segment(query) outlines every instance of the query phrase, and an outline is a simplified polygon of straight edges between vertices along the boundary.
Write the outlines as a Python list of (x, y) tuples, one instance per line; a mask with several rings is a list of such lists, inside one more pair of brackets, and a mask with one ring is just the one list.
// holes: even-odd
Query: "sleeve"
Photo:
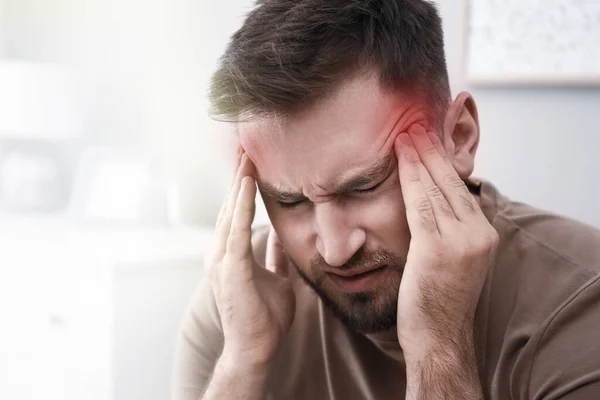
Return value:
[(542, 400), (600, 400), (600, 276), (596, 276), (585, 285), (565, 302), (562, 307), (553, 314), (542, 330), (532, 339), (531, 350), (527, 367), (522, 369), (519, 374), (526, 375), (514, 380), (526, 383), (512, 391), (520, 394), (514, 398)]
[[(209, 383), (215, 366), (221, 353), (223, 345), (223, 336), (221, 323), (213, 291), (206, 276), (204, 276), (190, 302), (185, 312), (181, 323), (176, 345), (173, 367), (172, 384), (172, 400), (199, 400)], [(254, 255), (260, 265), (264, 265), (266, 240), (269, 226), (254, 228), (252, 238)]]

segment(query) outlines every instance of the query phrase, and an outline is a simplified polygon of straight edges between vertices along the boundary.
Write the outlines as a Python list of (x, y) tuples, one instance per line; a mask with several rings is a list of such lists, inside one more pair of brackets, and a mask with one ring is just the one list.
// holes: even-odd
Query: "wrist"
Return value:
[(432, 340), (426, 345), (412, 347), (404, 354), (406, 366), (407, 392), (407, 399), (438, 399), (457, 398), (473, 400), (479, 400), (483, 399), (474, 345), (472, 340), (461, 340), (449, 341), (439, 341)]
[(252, 365), (247, 363), (242, 359), (229, 352), (223, 352), (219, 358), (216, 365), (209, 385), (202, 398), (203, 400), (224, 399), (256, 400), (264, 398), (265, 385), (267, 380), (268, 370), (266, 366)]
[(406, 333), (398, 333), (399, 340), (406, 362), (417, 361), (430, 358), (436, 358), (442, 355), (451, 359), (455, 358), (463, 360), (471, 355), (474, 350), (474, 341), (473, 330), (471, 326), (452, 332), (439, 332), (433, 333), (433, 331)]
[(246, 354), (231, 350), (225, 347), (219, 359), (218, 363), (224, 372), (230, 375), (241, 375), (250, 377), (254, 377), (258, 379), (265, 377), (268, 371), (270, 363), (270, 359), (261, 357), (259, 358), (250, 357)]

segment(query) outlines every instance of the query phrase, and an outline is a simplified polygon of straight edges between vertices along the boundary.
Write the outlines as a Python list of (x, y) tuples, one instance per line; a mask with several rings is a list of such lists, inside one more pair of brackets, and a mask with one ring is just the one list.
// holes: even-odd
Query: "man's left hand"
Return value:
[(426, 132), (422, 126), (416, 124), (410, 127), (409, 132), (400, 134), (395, 143), (395, 151), (398, 159), (400, 180), (411, 236), (411, 241), (399, 293), (397, 332), (406, 358), (417, 360), (443, 349), (460, 353), (462, 346), (469, 346), (468, 352), (472, 352), (474, 314), (493, 255), (498, 243), (498, 234), (485, 217), (477, 201), (456, 172), (435, 132)]

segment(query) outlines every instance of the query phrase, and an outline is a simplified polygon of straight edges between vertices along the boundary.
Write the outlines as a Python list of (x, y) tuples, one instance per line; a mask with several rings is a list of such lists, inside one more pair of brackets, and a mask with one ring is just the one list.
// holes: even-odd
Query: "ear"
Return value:
[(443, 139), (444, 147), (457, 172), (462, 179), (466, 179), (472, 174), (474, 167), (474, 159), (479, 142), (480, 134), (478, 115), (477, 108), (474, 100), (470, 93), (466, 92), (461, 92), (451, 104), (447, 112), (444, 124), (444, 135)]

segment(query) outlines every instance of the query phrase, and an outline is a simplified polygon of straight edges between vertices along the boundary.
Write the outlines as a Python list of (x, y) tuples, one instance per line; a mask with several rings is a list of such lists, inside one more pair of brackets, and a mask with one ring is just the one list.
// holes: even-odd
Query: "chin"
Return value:
[(334, 316), (350, 329), (363, 334), (367, 334), (386, 331), (395, 327), (397, 322), (397, 294), (391, 298), (387, 296), (387, 299), (381, 298), (382, 294), (356, 293), (358, 294), (346, 295), (349, 299), (341, 304), (332, 301), (326, 296), (319, 295), (321, 299)]
[(372, 291), (353, 293), (345, 293), (323, 284), (321, 280), (314, 282), (298, 269), (299, 274), (305, 282), (319, 297), (328, 310), (348, 328), (353, 331), (364, 334), (368, 334), (386, 331), (395, 327), (397, 322), (397, 303), (399, 287), (399, 282), (389, 281)]

